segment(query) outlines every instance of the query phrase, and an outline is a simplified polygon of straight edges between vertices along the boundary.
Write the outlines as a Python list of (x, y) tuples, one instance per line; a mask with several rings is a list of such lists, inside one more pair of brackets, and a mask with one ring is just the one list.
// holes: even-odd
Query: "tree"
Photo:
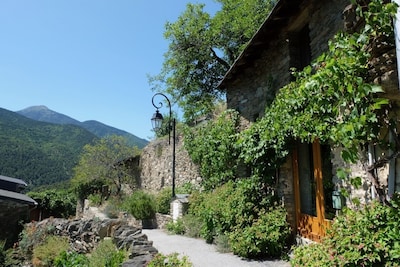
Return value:
[(212, 111), (215, 102), (223, 98), (224, 92), (217, 89), (217, 85), (261, 24), (266, 19), (276, 0), (215, 0), (221, 4), (221, 9), (212, 17), (203, 10), (205, 4), (188, 4), (186, 9), (175, 23), (166, 22), (164, 36), (170, 42), (168, 50), (164, 56), (165, 57), (162, 69), (159, 75), (149, 78), (154, 90), (161, 90), (170, 95), (175, 103), (176, 101), (183, 110), (184, 121), (191, 122), (197, 117), (207, 114)]
[(95, 144), (91, 145), (89, 144), (84, 146), (84, 151), (82, 154), (78, 164), (74, 169), (75, 174), (72, 180), (72, 184), (76, 187), (86, 185), (82, 187), (86, 189), (88, 184), (99, 184), (99, 181), (109, 185), (114, 186), (115, 192), (117, 195), (120, 193), (122, 184), (127, 183), (133, 185), (135, 180), (134, 176), (126, 164), (126, 160), (139, 154), (138, 148), (129, 146), (126, 139), (123, 137), (114, 135), (98, 140)]

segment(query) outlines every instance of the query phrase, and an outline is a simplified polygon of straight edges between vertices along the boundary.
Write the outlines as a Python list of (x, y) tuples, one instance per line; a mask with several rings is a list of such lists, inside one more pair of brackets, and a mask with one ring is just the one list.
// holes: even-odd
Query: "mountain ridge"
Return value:
[(52, 110), (44, 105), (39, 105), (35, 106), (31, 106), (21, 110), (15, 112), (16, 113), (37, 121), (39, 121), (57, 124), (71, 124), (76, 125), (85, 129), (92, 133), (101, 138), (111, 135), (119, 135), (125, 137), (130, 145), (135, 145), (140, 149), (147, 145), (149, 141), (145, 139), (139, 137), (135, 135), (120, 129), (107, 125), (96, 120), (88, 120), (82, 122), (66, 115)]

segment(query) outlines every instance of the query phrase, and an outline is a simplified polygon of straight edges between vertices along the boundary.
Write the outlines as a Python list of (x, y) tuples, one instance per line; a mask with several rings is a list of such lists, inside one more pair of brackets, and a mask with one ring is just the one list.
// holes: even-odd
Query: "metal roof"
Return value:
[(22, 185), (26, 187), (27, 186), (26, 182), (23, 181), (23, 180), (15, 178), (8, 177), (6, 176), (0, 175), (0, 180), (1, 180), (13, 183)]
[(37, 205), (38, 203), (34, 200), (28, 196), (23, 194), (18, 193), (6, 190), (0, 189), (0, 199), (3, 199), (10, 200), (26, 204), (33, 205)]

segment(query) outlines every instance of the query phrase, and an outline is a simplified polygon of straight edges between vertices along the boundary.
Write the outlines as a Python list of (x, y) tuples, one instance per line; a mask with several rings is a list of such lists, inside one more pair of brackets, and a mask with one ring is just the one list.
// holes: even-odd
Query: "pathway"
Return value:
[(207, 244), (204, 240), (191, 238), (178, 235), (169, 235), (164, 230), (156, 229), (149, 230), (143, 228), (142, 232), (146, 234), (149, 240), (153, 241), (153, 246), (158, 249), (159, 252), (165, 255), (176, 252), (183, 256), (188, 256), (189, 260), (192, 262), (194, 267), (262, 267), (290, 267), (289, 263), (281, 260), (259, 261), (252, 261), (244, 260), (237, 256), (230, 253), (220, 253), (216, 251), (215, 245)]

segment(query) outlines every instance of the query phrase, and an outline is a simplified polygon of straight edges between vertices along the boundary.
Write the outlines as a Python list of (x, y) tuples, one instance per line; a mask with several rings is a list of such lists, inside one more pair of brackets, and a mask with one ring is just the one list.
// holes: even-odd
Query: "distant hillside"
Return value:
[(25, 180), (29, 186), (37, 186), (47, 184), (51, 184), (67, 180), (73, 175), (72, 171), (78, 162), (83, 146), (92, 142), (98, 137), (87, 130), (75, 125), (63, 125), (37, 121), (25, 117), (17, 113), (0, 108), (0, 174)]
[(140, 149), (147, 145), (148, 141), (140, 138), (134, 135), (122, 130), (109, 126), (97, 121), (92, 120), (81, 122), (63, 114), (53, 111), (49, 109), (45, 106), (32, 106), (17, 112), (17, 113), (34, 120), (58, 124), (71, 124), (79, 126), (84, 128), (97, 136), (101, 138), (106, 136), (113, 135), (117, 135), (125, 137), (130, 145), (136, 146)]

